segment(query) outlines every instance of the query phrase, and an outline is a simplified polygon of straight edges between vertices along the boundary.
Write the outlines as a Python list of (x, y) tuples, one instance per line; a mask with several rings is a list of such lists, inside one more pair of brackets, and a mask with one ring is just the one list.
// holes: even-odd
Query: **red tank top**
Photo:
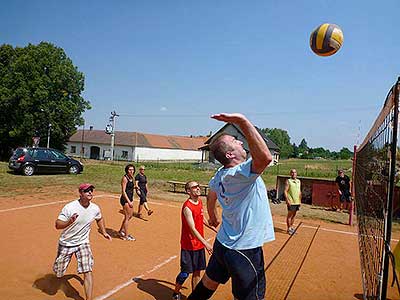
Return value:
[(183, 211), (187, 206), (191, 210), (196, 230), (200, 233), (200, 235), (204, 237), (203, 216), (204, 216), (203, 211), (203, 206), (200, 197), (197, 204), (193, 204), (189, 199), (185, 201), (182, 207), (181, 214), (182, 225), (181, 238), (181, 248), (185, 250), (196, 250), (203, 249), (204, 245), (193, 235), (188, 225), (185, 217)]

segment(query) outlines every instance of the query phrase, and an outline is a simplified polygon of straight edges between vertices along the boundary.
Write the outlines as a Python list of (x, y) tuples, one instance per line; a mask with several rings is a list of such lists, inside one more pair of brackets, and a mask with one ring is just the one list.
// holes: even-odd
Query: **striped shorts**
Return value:
[(53, 270), (57, 277), (61, 278), (64, 274), (71, 260), (73, 254), (75, 254), (77, 261), (77, 269), (78, 273), (92, 272), (92, 268), (94, 263), (93, 257), (89, 243), (85, 243), (77, 246), (68, 247), (59, 244), (58, 246), (57, 257), (55, 261), (53, 266)]

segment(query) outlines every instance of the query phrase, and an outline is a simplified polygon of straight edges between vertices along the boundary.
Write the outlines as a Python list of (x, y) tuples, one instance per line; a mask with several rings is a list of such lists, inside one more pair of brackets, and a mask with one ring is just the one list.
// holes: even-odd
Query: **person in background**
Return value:
[(145, 168), (143, 165), (139, 167), (139, 172), (135, 177), (135, 188), (140, 200), (139, 203), (138, 210), (138, 214), (139, 218), (142, 218), (142, 212), (143, 206), (146, 210), (148, 215), (150, 216), (153, 212), (149, 207), (147, 202), (148, 186), (147, 182), (148, 183), (146, 175), (144, 174), (145, 170)]
[(288, 211), (286, 220), (287, 226), (287, 233), (291, 235), (295, 233), (295, 228), (293, 227), (296, 214), (300, 207), (302, 195), (301, 190), (301, 181), (297, 177), (297, 169), (290, 169), (290, 178), (286, 180), (285, 185), (284, 193)]
[(340, 196), (340, 211), (344, 210), (343, 209), (343, 205), (345, 202), (345, 209), (349, 211), (351, 200), (351, 187), (350, 178), (346, 175), (344, 173), (343, 169), (339, 169), (338, 172), (338, 176), (337, 176), (335, 181), (337, 185), (339, 194)]
[(181, 271), (177, 276), (172, 300), (180, 300), (181, 298), (180, 290), (183, 284), (191, 272), (192, 274), (191, 286), (193, 290), (200, 280), (200, 276), (201, 270), (204, 270), (206, 266), (205, 251), (204, 247), (210, 255), (212, 252), (212, 246), (204, 239), (204, 228), (203, 224), (206, 222), (204, 216), (202, 201), (200, 197), (201, 193), (199, 184), (194, 181), (190, 181), (185, 184), (185, 190), (189, 197), (183, 204), (181, 212), (181, 220), (182, 224), (181, 231), (181, 248), (180, 263)]
[(121, 225), (119, 232), (121, 239), (129, 241), (133, 241), (136, 239), (132, 235), (128, 234), (128, 230), (129, 220), (132, 218), (134, 210), (133, 207), (134, 182), (135, 165), (131, 164), (128, 164), (125, 168), (125, 173), (121, 180), (121, 192), (120, 203), (123, 209), (124, 218)]
[(92, 270), (94, 262), (90, 245), (89, 238), (91, 223), (96, 220), (100, 232), (106, 239), (111, 240), (111, 236), (106, 232), (105, 225), (99, 206), (91, 202), (93, 196), (94, 186), (89, 183), (84, 183), (79, 185), (79, 199), (66, 204), (62, 209), (55, 223), (55, 229), (63, 230), (59, 239), (57, 255), (53, 267), (54, 272), (58, 278), (62, 278), (74, 254), (77, 260), (77, 272), (84, 275), (84, 287), (86, 300), (92, 300), (93, 288), (93, 281)]
[(260, 176), (272, 160), (272, 156), (264, 140), (256, 129), (244, 115), (236, 113), (232, 114), (221, 113), (210, 117), (217, 120), (237, 125), (241, 130), (248, 143), (251, 158), (247, 160), (247, 154), (242, 143), (233, 136), (225, 134), (214, 139), (210, 145), (210, 149), (215, 158), (223, 165), (209, 182), (210, 189), (207, 198), (207, 208), (210, 220), (209, 225), (217, 227), (220, 223), (216, 205), (217, 199), (222, 209), (222, 222), (217, 234), (212, 253), (204, 275), (193, 291), (188, 297), (188, 300), (205, 300), (211, 298), (219, 284), (225, 284), (231, 277), (233, 295), (237, 300), (264, 299), (266, 288), (266, 281), (264, 267), (263, 244), (275, 239), (273, 223), (265, 184)]

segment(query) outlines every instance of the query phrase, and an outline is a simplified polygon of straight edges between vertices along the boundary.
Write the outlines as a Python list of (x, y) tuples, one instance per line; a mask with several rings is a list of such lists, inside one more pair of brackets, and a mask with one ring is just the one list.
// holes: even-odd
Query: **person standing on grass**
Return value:
[(185, 184), (185, 190), (189, 197), (184, 203), (182, 207), (181, 216), (182, 227), (181, 230), (181, 248), (180, 263), (181, 271), (177, 276), (172, 300), (180, 300), (181, 298), (180, 290), (183, 284), (191, 272), (192, 274), (191, 286), (193, 290), (200, 280), (200, 272), (206, 268), (205, 248), (209, 254), (212, 254), (212, 246), (204, 239), (204, 228), (203, 223), (205, 223), (202, 201), (200, 198), (201, 193), (199, 184), (194, 181), (190, 181)]
[(293, 226), (296, 214), (300, 207), (302, 195), (301, 192), (301, 181), (297, 177), (297, 172), (295, 168), (290, 171), (290, 178), (286, 180), (285, 185), (284, 194), (287, 206), (288, 211), (286, 220), (287, 226), (287, 233), (291, 235), (296, 231)]
[(106, 239), (110, 240), (112, 239), (105, 229), (105, 223), (98, 205), (92, 203), (94, 186), (88, 183), (84, 183), (79, 186), (79, 192), (80, 198), (65, 205), (61, 211), (55, 223), (55, 228), (63, 230), (59, 239), (58, 252), (53, 267), (54, 272), (58, 278), (62, 278), (71, 260), (73, 254), (76, 256), (78, 273), (83, 273), (84, 279), (84, 287), (86, 300), (92, 300), (93, 288), (93, 283), (92, 270), (94, 262), (89, 241), (90, 227), (92, 222), (96, 220), (100, 232)]
[(339, 194), (340, 196), (340, 211), (344, 210), (343, 209), (343, 205), (345, 202), (345, 209), (349, 210), (349, 208), (351, 201), (351, 194), (350, 189), (351, 191), (350, 179), (346, 174), (345, 176), (343, 169), (339, 169), (338, 172), (338, 176), (337, 176), (335, 181), (337, 185)]
[(139, 167), (139, 172), (135, 177), (135, 188), (140, 200), (139, 203), (138, 210), (138, 214), (139, 218), (142, 218), (142, 212), (143, 206), (146, 210), (148, 215), (150, 216), (153, 212), (149, 207), (147, 201), (148, 188), (146, 175), (144, 174), (145, 168), (143, 165)]
[(230, 277), (232, 281), (232, 293), (237, 300), (264, 299), (266, 284), (264, 268), (263, 244), (275, 239), (273, 223), (265, 184), (260, 176), (272, 160), (272, 156), (265, 142), (257, 130), (244, 115), (236, 113), (232, 114), (223, 113), (210, 116), (214, 119), (237, 125), (242, 131), (248, 143), (251, 157), (249, 160), (242, 143), (233, 136), (225, 134), (218, 136), (210, 145), (210, 149), (215, 158), (223, 165), (216, 173), (209, 183), (210, 188), (207, 198), (207, 208), (210, 219), (209, 224), (215, 227), (219, 225), (220, 221), (216, 208), (217, 199), (222, 209), (222, 222), (214, 243), (213, 250), (204, 275), (193, 291), (188, 297), (188, 300), (205, 300), (211, 297), (219, 285), (227, 282)]
[(128, 230), (129, 220), (132, 218), (134, 210), (133, 207), (134, 182), (135, 166), (132, 164), (128, 164), (125, 168), (125, 174), (121, 180), (121, 191), (120, 204), (122, 205), (124, 217), (119, 232), (121, 239), (129, 241), (133, 241), (136, 239), (132, 235), (128, 234)]

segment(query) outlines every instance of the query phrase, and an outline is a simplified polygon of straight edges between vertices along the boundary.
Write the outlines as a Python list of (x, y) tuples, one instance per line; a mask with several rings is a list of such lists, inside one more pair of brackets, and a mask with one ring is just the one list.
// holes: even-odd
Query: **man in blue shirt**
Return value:
[(207, 199), (207, 208), (210, 219), (210, 225), (216, 227), (221, 223), (217, 214), (216, 205), (217, 199), (222, 209), (222, 222), (215, 241), (213, 253), (207, 266), (205, 274), (200, 282), (189, 296), (187, 300), (205, 300), (210, 298), (220, 284), (225, 284), (231, 277), (232, 281), (232, 293), (237, 300), (264, 299), (266, 285), (262, 244), (275, 239), (271, 214), (265, 184), (260, 176), (272, 160), (272, 156), (265, 142), (256, 129), (244, 115), (236, 114), (219, 114), (210, 116), (217, 120), (235, 124), (240, 127), (249, 145), (251, 158), (247, 160), (247, 155), (242, 142), (229, 135), (222, 135), (216, 138), (210, 145), (210, 149), (214, 156), (223, 166), (216, 173), (209, 183), (210, 189)]

